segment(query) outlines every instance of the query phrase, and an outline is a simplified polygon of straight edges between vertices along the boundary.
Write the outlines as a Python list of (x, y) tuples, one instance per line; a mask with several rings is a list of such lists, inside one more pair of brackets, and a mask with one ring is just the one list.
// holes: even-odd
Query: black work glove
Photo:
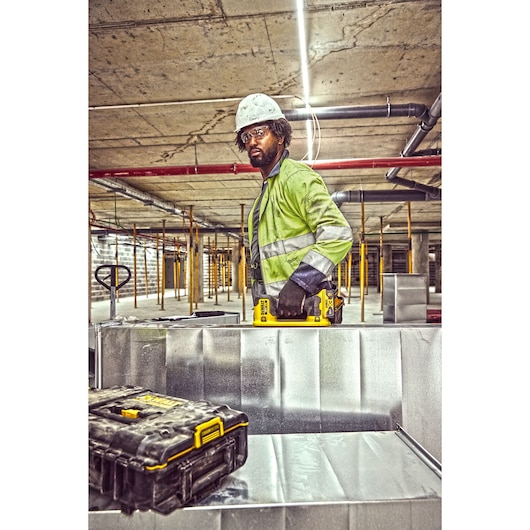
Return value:
[(279, 294), (277, 310), (277, 316), (282, 317), (294, 317), (302, 315), (303, 311), (303, 303), (306, 296), (305, 290), (293, 281), (289, 279), (282, 289)]

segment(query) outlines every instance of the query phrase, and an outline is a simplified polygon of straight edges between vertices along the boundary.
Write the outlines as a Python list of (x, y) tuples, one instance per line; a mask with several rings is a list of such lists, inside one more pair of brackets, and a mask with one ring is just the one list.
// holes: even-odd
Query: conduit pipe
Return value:
[[(114, 181), (103, 178), (103, 179), (95, 181), (94, 183), (108, 191), (113, 191), (122, 195), (139, 201), (147, 205), (152, 205), (158, 208), (174, 215), (179, 215), (184, 218), (188, 216), (188, 215), (185, 211), (175, 207), (174, 205), (166, 201), (163, 201), (147, 193), (141, 191), (123, 182), (117, 183)], [(197, 221), (197, 219), (194, 221), (205, 226), (214, 228), (215, 226), (210, 223), (203, 221)]]
[[(233, 174), (258, 172), (260, 168), (255, 168), (249, 164), (242, 164), (233, 163), (229, 164), (195, 165), (135, 168), (97, 169), (89, 171), (89, 179), (92, 180), (112, 178), (113, 179), (139, 177), (150, 177), (192, 175)], [(397, 167), (418, 167), (441, 166), (441, 155), (420, 157), (395, 157), (325, 160), (311, 162), (302, 161), (316, 170), (333, 170), (354, 169)], [(120, 192), (123, 185), (112, 181), (106, 183), (106, 187)], [(166, 207), (176, 211), (171, 205)]]
[[(437, 190), (439, 198), (433, 199), (432, 194), (416, 190), (347, 190), (332, 193), (331, 198), (340, 208), (343, 203), (384, 202), (399, 202), (414, 201), (412, 202), (424, 201), (441, 200), (441, 190)], [(234, 227), (223, 227), (221, 228), (202, 228), (201, 233), (225, 233), (230, 234), (238, 230)], [(187, 228), (170, 227), (166, 227), (166, 233), (186, 234)], [(160, 232), (160, 228), (155, 227), (141, 228), (142, 234), (155, 234)], [(93, 235), (105, 234), (112, 229), (102, 228), (92, 230)], [(242, 226), (240, 235), (244, 236), (245, 230)]]
[[(183, 210), (176, 207), (171, 203), (161, 200), (150, 194), (141, 191), (134, 187), (130, 186), (123, 182), (117, 183), (114, 181), (103, 178), (95, 181), (93, 183), (109, 191), (113, 191), (122, 195), (139, 201), (147, 205), (151, 205), (169, 213), (173, 215), (177, 215), (182, 216), (183, 220), (187, 217), (191, 218), (191, 214), (189, 215)], [(219, 225), (215, 225), (199, 218), (195, 218), (194, 222), (203, 228), (211, 229), (212, 231), (223, 228)], [(228, 234), (237, 239), (240, 235), (231, 232)]]
[[(434, 127), (441, 116), (441, 92), (429, 110), (426, 113), (425, 117), (418, 126), (414, 134), (406, 145), (401, 154), (404, 157), (411, 156), (423, 140), (430, 130)], [(384, 176), (387, 180), (413, 188), (410, 184), (417, 184), (406, 179), (397, 178), (396, 176), (401, 167), (397, 165)]]
[(393, 105), (389, 103), (387, 105), (354, 107), (323, 107), (313, 108), (309, 107), (294, 109), (284, 109), (284, 115), (288, 121), (297, 121), (310, 120), (315, 116), (320, 120), (356, 119), (365, 118), (415, 117), (422, 118), (429, 113), (426, 106), (422, 104), (413, 103)]
[[(431, 195), (422, 191), (412, 190), (348, 190), (344, 191), (335, 192), (331, 195), (332, 199), (339, 207), (345, 202), (357, 202), (361, 203), (366, 202), (391, 202), (414, 201), (425, 201), (432, 200)], [(437, 200), (441, 200), (441, 189), (440, 192), (440, 198)]]
[[(130, 230), (122, 229), (117, 229), (113, 227), (97, 224), (91, 224), (92, 227), (97, 227), (92, 229), (92, 235), (106, 235), (117, 232), (126, 235), (130, 235)], [(221, 228), (201, 228), (201, 234), (209, 234), (222, 233), (230, 236), (231, 233), (241, 229), (230, 227), (225, 227)], [(150, 234), (157, 234), (163, 230), (159, 227), (145, 227), (138, 229), (139, 234), (143, 236)], [(186, 235), (189, 233), (189, 229), (185, 227), (166, 227), (166, 233), (171, 234), (179, 234)], [(238, 238), (241, 237), (239, 233)]]

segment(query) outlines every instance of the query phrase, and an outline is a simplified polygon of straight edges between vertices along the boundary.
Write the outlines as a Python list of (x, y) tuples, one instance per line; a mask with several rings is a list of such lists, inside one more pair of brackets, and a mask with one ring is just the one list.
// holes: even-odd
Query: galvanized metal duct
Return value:
[[(136, 510), (128, 517), (120, 512), (121, 505), (109, 495), (101, 495), (91, 487), (89, 491), (89, 508), (88, 518), (90, 530), (152, 530), (186, 528), (207, 528), (211, 530), (258, 529), (364, 529), (439, 530), (441, 526), (442, 480), (441, 473), (430, 465), (399, 432), (382, 432), (304, 433), (248, 435), (248, 458), (244, 466), (224, 478), (218, 488), (202, 501), (174, 511), (166, 515), (150, 510)], [(134, 489), (129, 481), (122, 488)]]
[[(348, 190), (346, 191), (334, 192), (331, 197), (334, 202), (340, 207), (345, 202), (394, 202), (417, 201), (423, 201), (432, 200), (431, 194), (422, 191), (412, 190)], [(441, 190), (436, 190), (440, 193), (438, 200), (441, 200)]]
[(323, 328), (228, 326), (205, 326), (184, 321), (121, 323), (110, 321), (96, 327), (97, 344), (95, 370), (98, 377), (96, 386), (103, 388), (115, 385), (132, 384), (146, 387), (154, 391), (188, 399), (217, 401), (245, 411), (250, 419), (249, 434), (391, 430), (396, 421), (441, 462), (441, 416), (440, 397), (441, 327), (427, 324), (407, 324), (407, 328), (396, 324), (362, 327), (345, 325)]
[[(103, 235), (107, 235), (110, 233), (121, 233), (125, 235), (130, 235), (131, 231), (127, 229), (118, 229), (112, 226), (104, 226), (106, 225), (91, 222), (90, 225), (92, 227), (91, 234), (94, 236)], [(202, 228), (201, 226), (200, 233), (201, 235), (210, 234), (224, 234), (229, 235), (238, 239), (241, 237), (241, 228), (235, 227), (230, 227)], [(176, 234), (189, 235), (189, 227), (172, 227), (170, 226), (165, 228), (165, 234)], [(158, 234), (162, 232), (162, 227), (143, 227), (137, 230), (140, 235), (152, 234)], [(245, 227), (243, 232), (247, 233), (247, 228)]]
[[(93, 181), (94, 184), (110, 192), (114, 192), (140, 202), (147, 206), (153, 206), (168, 213), (186, 218), (190, 217), (189, 213), (179, 208), (175, 207), (172, 203), (161, 200), (151, 194), (146, 193), (124, 182), (118, 182), (104, 178), (101, 178)], [(221, 225), (214, 225), (200, 218), (194, 217), (193, 221), (203, 229), (203, 227), (215, 232)], [(237, 239), (240, 234), (232, 233), (228, 234)]]

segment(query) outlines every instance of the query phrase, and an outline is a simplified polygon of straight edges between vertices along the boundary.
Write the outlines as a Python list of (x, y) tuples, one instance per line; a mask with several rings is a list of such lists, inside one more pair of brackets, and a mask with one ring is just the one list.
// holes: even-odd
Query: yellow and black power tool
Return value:
[(298, 317), (280, 317), (276, 315), (277, 305), (278, 301), (276, 297), (269, 296), (265, 296), (259, 299), (257, 305), (254, 306), (254, 313), (253, 326), (329, 326), (333, 324), (340, 324), (342, 321), (342, 308), (344, 304), (343, 298), (338, 295), (338, 290), (334, 289), (323, 289), (318, 293), (305, 299), (304, 304), (304, 312)]

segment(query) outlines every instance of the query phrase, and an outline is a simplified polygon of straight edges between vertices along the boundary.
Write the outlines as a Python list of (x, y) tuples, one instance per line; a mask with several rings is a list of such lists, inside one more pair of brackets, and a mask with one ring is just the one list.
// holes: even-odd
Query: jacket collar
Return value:
[(280, 159), (279, 160), (272, 169), (267, 178), (268, 179), (275, 176), (279, 174), (282, 161), (289, 156), (289, 152), (288, 149), (284, 149), (284, 151)]

